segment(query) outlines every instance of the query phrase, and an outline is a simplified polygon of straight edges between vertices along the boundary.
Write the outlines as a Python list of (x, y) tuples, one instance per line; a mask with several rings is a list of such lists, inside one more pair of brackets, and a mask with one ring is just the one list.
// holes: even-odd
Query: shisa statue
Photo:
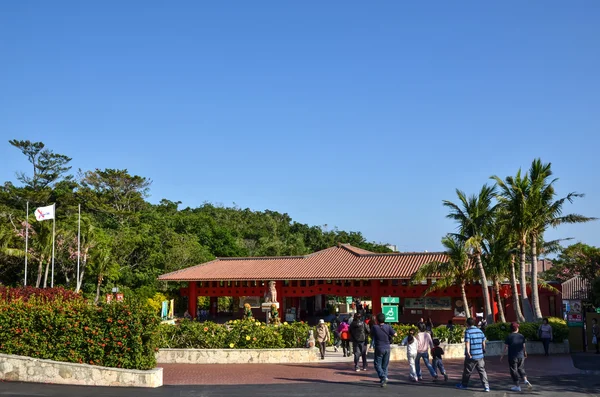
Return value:
[(265, 298), (265, 302), (278, 303), (277, 298), (277, 289), (276, 291), (275, 281), (269, 281), (268, 283), (268, 287)]

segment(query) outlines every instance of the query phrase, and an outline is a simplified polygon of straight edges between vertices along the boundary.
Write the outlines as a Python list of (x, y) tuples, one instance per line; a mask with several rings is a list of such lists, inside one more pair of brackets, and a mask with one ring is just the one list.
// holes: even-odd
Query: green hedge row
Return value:
[(62, 292), (52, 293), (47, 290), (39, 290), (39, 295), (29, 289), (22, 295), (16, 289), (7, 293), (3, 293), (0, 302), (0, 352), (4, 353), (58, 361), (90, 364), (111, 367), (133, 369), (150, 369), (155, 367), (155, 352), (157, 348), (159, 319), (147, 305), (135, 302), (125, 303), (115, 302), (98, 306), (93, 305), (82, 299), (68, 295), (64, 297)]
[(295, 322), (290, 324), (284, 323), (278, 326), (267, 325), (253, 318), (243, 320), (232, 320), (225, 324), (218, 324), (210, 321), (204, 322), (183, 321), (178, 325), (160, 325), (160, 339), (159, 344), (161, 348), (195, 348), (218, 349), (228, 348), (243, 349), (278, 348), (301, 348), (306, 346), (306, 342), (310, 329), (314, 331), (315, 327), (311, 327), (307, 324), (302, 322)]
[[(464, 340), (465, 327), (457, 325), (451, 330), (444, 325), (432, 329), (433, 337), (439, 339), (441, 343), (462, 343)], [(397, 334), (392, 343), (400, 344), (407, 335), (412, 328), (415, 333), (419, 333), (417, 327), (413, 325), (391, 324)]]
[[(510, 332), (510, 323), (496, 323), (487, 326), (485, 332), (486, 338), (491, 341), (504, 341), (506, 337)], [(553, 342), (558, 343), (562, 343), (564, 339), (568, 339), (569, 331), (565, 321), (559, 318), (554, 318), (552, 317), (548, 319), (553, 331)], [(520, 323), (519, 332), (524, 335), (527, 340), (532, 341), (539, 341), (538, 330), (542, 322), (526, 322), (524, 323)]]

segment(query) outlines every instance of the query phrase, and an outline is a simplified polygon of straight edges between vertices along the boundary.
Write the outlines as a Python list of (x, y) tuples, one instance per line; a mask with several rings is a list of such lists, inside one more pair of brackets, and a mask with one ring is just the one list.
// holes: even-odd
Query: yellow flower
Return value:
[(232, 323), (237, 324), (238, 322), (238, 320), (234, 320), (234, 322)]
[(246, 340), (249, 341), (251, 339), (250, 336), (246, 336)]
[(256, 322), (256, 324), (255, 322), (256, 326), (260, 326), (261, 325), (260, 322)]
[(232, 348), (234, 347), (234, 343), (230, 343), (229, 347)]
[(282, 324), (287, 325), (288, 325), (287, 321)]
[(264, 327), (266, 326), (261, 326), (262, 329), (266, 328)]

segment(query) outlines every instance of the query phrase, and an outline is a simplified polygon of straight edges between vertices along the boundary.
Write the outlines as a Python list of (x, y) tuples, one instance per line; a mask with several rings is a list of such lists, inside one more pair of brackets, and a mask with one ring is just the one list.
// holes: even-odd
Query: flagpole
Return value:
[(55, 223), (56, 219), (55, 202), (53, 205), (53, 229), (52, 250), (52, 265), (51, 284), (51, 288), (53, 288), (54, 276), (54, 266), (55, 246)]
[(78, 241), (77, 262), (77, 274), (76, 285), (76, 289), (79, 284), (80, 274), (80, 241), (81, 221), (81, 206), (79, 203), (78, 210), (78, 215), (79, 213), (78, 220)]
[(28, 230), (29, 226), (28, 221), (28, 217), (29, 209), (28, 202), (27, 200), (26, 207), (26, 231), (25, 252), (25, 271), (24, 282), (24, 286), (27, 286), (27, 281), (28, 261)]

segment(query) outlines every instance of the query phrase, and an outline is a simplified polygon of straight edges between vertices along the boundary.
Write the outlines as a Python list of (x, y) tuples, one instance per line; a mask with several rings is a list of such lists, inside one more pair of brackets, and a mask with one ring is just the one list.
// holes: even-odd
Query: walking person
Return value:
[(510, 370), (510, 374), (514, 383), (514, 387), (511, 387), (511, 391), (522, 391), (519, 382), (520, 378), (524, 383), (528, 389), (532, 389), (532, 384), (528, 381), (524, 367), (525, 358), (527, 358), (525, 339), (523, 335), (519, 333), (519, 325), (516, 321), (511, 324), (511, 333), (506, 338), (503, 352), (500, 358), (500, 362), (508, 350), (508, 361)]
[(596, 318), (595, 318), (593, 319), (592, 320), (592, 325), (591, 329), (592, 335), (592, 345), (595, 345), (596, 349), (596, 353), (594, 354), (600, 354), (600, 327)]
[(426, 327), (426, 331), (433, 337), (433, 331), (434, 325), (432, 320), (430, 316), (427, 320), (426, 324), (425, 322)]
[(423, 380), (421, 371), (420, 360), (423, 359), (425, 365), (429, 371), (431, 376), (435, 382), (437, 378), (437, 374), (429, 360), (429, 351), (434, 347), (432, 339), (430, 333), (426, 329), (426, 325), (423, 323), (419, 323), (419, 332), (416, 337), (417, 341), (417, 354), (415, 362), (417, 376), (419, 381)]
[(336, 352), (338, 352), (338, 348), (340, 347), (341, 343), (340, 335), (337, 329), (339, 327), (340, 323), (340, 318), (338, 313), (337, 312), (334, 318), (331, 323), (331, 333), (333, 334), (334, 338), (333, 345), (335, 353)]
[(433, 367), (436, 372), (439, 370), (440, 374), (444, 376), (444, 381), (448, 381), (448, 377), (445, 369), (443, 363), (443, 358), (444, 352), (443, 348), (441, 348), (440, 344), (440, 340), (436, 338), (437, 339), (433, 339), (434, 348), (432, 350), (433, 363)]
[(415, 336), (415, 331), (411, 328), (408, 335), (403, 339), (402, 344), (404, 346), (406, 346), (407, 356), (407, 360), (409, 364), (409, 378), (411, 381), (418, 382), (418, 377), (416, 371), (417, 344)]
[(326, 346), (330, 339), (330, 333), (328, 328), (323, 319), (320, 319), (318, 324), (316, 328), (317, 339), (322, 361), (325, 357)]
[(485, 343), (486, 339), (484, 334), (480, 329), (475, 326), (475, 320), (471, 317), (467, 319), (467, 329), (465, 332), (465, 355), (464, 368), (462, 378), (462, 382), (455, 386), (459, 389), (467, 389), (472, 370), (477, 369), (485, 392), (490, 392), (489, 384), (485, 367), (484, 355), (485, 351)]
[(367, 348), (369, 329), (367, 325), (362, 319), (362, 315), (358, 312), (354, 317), (353, 321), (350, 325), (350, 335), (353, 346), (354, 362), (356, 372), (360, 372), (359, 363), (359, 359), (362, 358), (362, 370), (367, 371)]
[(377, 325), (377, 319), (375, 315), (371, 315), (368, 324), (370, 332), (371, 337), (370, 338), (370, 344), (368, 350), (373, 350), (374, 348), (374, 340), (372, 336), (373, 327), (376, 325)]
[(549, 345), (553, 338), (552, 327), (550, 326), (547, 318), (544, 318), (543, 321), (538, 330), (538, 335), (541, 340), (542, 341), (545, 353), (545, 356), (549, 356)]
[(374, 365), (380, 380), (380, 387), (386, 387), (388, 380), (388, 370), (391, 348), (391, 342), (396, 334), (392, 327), (385, 323), (385, 316), (382, 312), (377, 315), (377, 325), (373, 326), (372, 335), (374, 342), (375, 351), (374, 352)]
[(350, 346), (349, 344), (350, 342), (349, 325), (347, 321), (342, 321), (338, 327), (337, 332), (339, 333), (344, 357), (349, 357), (350, 355)]

